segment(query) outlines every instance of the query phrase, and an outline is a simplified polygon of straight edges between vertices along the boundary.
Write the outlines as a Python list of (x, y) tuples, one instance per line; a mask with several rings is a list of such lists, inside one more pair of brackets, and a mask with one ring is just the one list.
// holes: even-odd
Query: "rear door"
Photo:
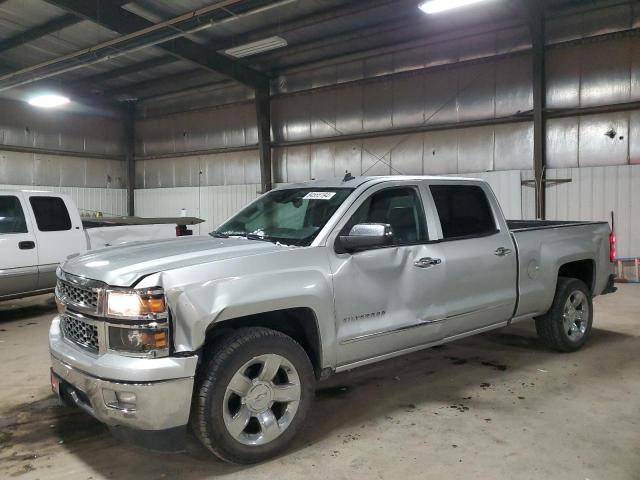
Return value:
[(67, 197), (44, 193), (31, 193), (28, 200), (33, 213), (40, 265), (39, 274), (38, 289), (55, 287), (55, 268), (70, 255), (84, 252), (86, 248), (86, 240), (76, 206)]
[(24, 203), (24, 199), (21, 193), (0, 193), (0, 298), (30, 292), (37, 289), (38, 269), (38, 257), (36, 241), (28, 214), (28, 209)]
[(443, 323), (444, 337), (450, 337), (489, 327), (509, 320), (513, 314), (517, 295), (517, 257), (508, 229), (491, 189), (484, 182), (449, 183), (445, 181), (434, 181), (429, 183), (429, 189), (439, 221), (438, 232), (446, 275), (445, 304), (447, 318)]

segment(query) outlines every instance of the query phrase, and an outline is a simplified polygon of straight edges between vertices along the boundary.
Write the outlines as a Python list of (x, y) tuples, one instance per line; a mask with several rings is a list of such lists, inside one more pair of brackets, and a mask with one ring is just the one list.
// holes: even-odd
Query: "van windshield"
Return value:
[(300, 246), (309, 246), (313, 240), (338, 208), (351, 193), (354, 189), (344, 188), (294, 188), (272, 191), (257, 200), (238, 213), (210, 234), (215, 237), (226, 237), (241, 236), (249, 239), (262, 240)]

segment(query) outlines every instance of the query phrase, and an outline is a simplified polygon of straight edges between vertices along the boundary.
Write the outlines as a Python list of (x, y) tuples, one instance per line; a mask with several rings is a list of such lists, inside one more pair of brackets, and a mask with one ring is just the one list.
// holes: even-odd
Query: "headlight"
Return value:
[(164, 292), (160, 289), (155, 289), (144, 291), (121, 291), (113, 290), (107, 292), (107, 317), (125, 318), (134, 319), (154, 319), (166, 316), (167, 310)]
[(134, 327), (130, 328), (124, 327), (109, 326), (109, 348), (113, 350), (132, 353), (146, 354), (151, 353), (156, 354), (167, 350), (169, 346), (169, 333), (167, 328), (156, 328)]
[(167, 305), (163, 289), (159, 287), (135, 290), (107, 290), (106, 295), (106, 306), (108, 349), (133, 356), (150, 357), (168, 356), (169, 352), (170, 338), (170, 329)]

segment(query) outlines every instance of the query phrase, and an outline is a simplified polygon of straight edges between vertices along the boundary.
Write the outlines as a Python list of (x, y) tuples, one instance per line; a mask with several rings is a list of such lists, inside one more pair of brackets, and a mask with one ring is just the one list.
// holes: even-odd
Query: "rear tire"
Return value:
[(214, 351), (206, 358), (194, 395), (191, 424), (196, 435), (204, 445), (222, 460), (239, 464), (257, 463), (277, 455), (286, 449), (304, 421), (314, 395), (315, 377), (310, 360), (303, 348), (289, 336), (267, 328), (255, 327), (239, 329), (217, 342)]
[(580, 280), (573, 278), (558, 277), (555, 296), (550, 310), (544, 315), (535, 319), (537, 334), (545, 345), (554, 350), (562, 352), (572, 352), (580, 349), (587, 341), (592, 329), (593, 312), (591, 292), (587, 286)]

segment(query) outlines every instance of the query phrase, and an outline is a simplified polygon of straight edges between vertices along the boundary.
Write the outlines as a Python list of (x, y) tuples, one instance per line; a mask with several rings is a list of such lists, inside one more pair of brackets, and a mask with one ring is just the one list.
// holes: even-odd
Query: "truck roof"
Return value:
[(396, 175), (392, 176), (358, 176), (346, 181), (341, 177), (318, 180), (314, 180), (303, 182), (284, 185), (278, 188), (286, 189), (289, 188), (342, 188), (355, 188), (366, 183), (381, 183), (386, 181), (409, 180), (435, 180), (458, 181), (483, 181), (482, 179), (466, 177), (442, 176), (421, 176), (417, 175), (411, 176)]
[(66, 195), (66, 194), (49, 190), (45, 190), (33, 189), (26, 188), (24, 189), (0, 189), (0, 193), (4, 194), (19, 193), (17, 192), (24, 193), (44, 193), (62, 196)]

